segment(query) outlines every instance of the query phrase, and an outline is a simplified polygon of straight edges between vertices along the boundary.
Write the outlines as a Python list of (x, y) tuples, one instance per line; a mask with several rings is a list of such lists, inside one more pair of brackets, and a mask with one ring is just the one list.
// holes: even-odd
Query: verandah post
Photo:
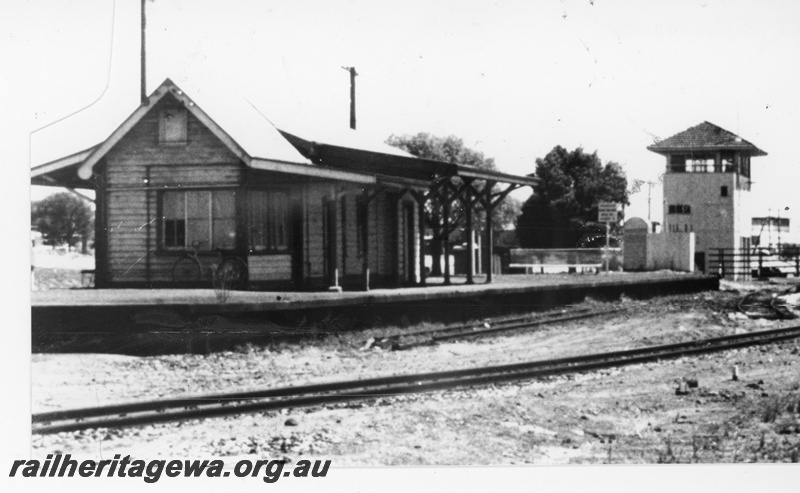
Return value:
[(444, 285), (451, 285), (451, 279), (450, 258), (451, 252), (449, 236), (450, 236), (450, 228), (451, 198), (446, 187), (442, 187), (441, 195), (443, 202), (442, 201), (443, 213), (443, 227), (444, 259)]
[(466, 221), (467, 254), (468, 259), (467, 266), (467, 275), (466, 284), (474, 284), (475, 258), (473, 230), (472, 194), (472, 188), (471, 183), (468, 183), (465, 191), (466, 195), (465, 207)]
[(487, 254), (487, 266), (486, 283), (489, 284), (493, 282), (493, 227), (492, 214), (493, 210), (492, 199), (492, 189), (496, 183), (495, 181), (487, 180), (485, 187), (485, 204), (484, 202), (486, 219), (486, 237), (487, 241), (485, 247)]

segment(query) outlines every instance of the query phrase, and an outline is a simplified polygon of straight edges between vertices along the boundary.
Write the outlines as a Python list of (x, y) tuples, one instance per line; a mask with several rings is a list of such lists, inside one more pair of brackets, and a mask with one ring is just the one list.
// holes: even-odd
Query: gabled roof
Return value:
[[(266, 119), (253, 117), (251, 112), (236, 112), (238, 118), (230, 118), (225, 122), (228, 126), (224, 129), (191, 99), (170, 79), (166, 79), (148, 98), (147, 102), (142, 104), (103, 142), (97, 146), (80, 167), (78, 171), (79, 176), (85, 180), (91, 178), (94, 165), (104, 156), (166, 95), (170, 94), (183, 104), (190, 113), (200, 121), (241, 160), (249, 166), (252, 158), (297, 164), (308, 164), (310, 163), (283, 139), (275, 127)], [(220, 119), (233, 112), (227, 111), (218, 111), (215, 116)], [(249, 113), (251, 118), (245, 118)]]
[(80, 188), (94, 188), (90, 180), (95, 165), (160, 101), (169, 94), (185, 106), (189, 112), (201, 122), (236, 156), (246, 165), (254, 169), (334, 179), (366, 184), (376, 183), (376, 177), (352, 172), (324, 168), (314, 164), (299, 153), (257, 109), (241, 98), (231, 97), (218, 102), (202, 93), (200, 102), (190, 98), (171, 79), (166, 79), (148, 98), (147, 102), (141, 105), (104, 141), (83, 151), (36, 166), (31, 171), (32, 184), (63, 186)]
[(665, 154), (678, 151), (718, 151), (727, 150), (744, 152), (752, 156), (763, 156), (767, 153), (759, 149), (754, 145), (731, 132), (706, 121), (648, 147), (648, 150), (658, 153)]
[(538, 179), (531, 177), (524, 177), (463, 165), (418, 158), (404, 151), (381, 142), (372, 141), (351, 130), (317, 133), (314, 140), (278, 130), (257, 108), (243, 98), (224, 92), (225, 99), (217, 100), (203, 91), (197, 91), (198, 100), (191, 98), (170, 79), (166, 79), (109, 137), (95, 146), (59, 159), (36, 166), (31, 170), (32, 184), (66, 186), (78, 188), (93, 187), (91, 180), (94, 166), (166, 96), (174, 98), (205, 126), (245, 165), (254, 169), (369, 184), (383, 183), (415, 188), (424, 188), (437, 178), (457, 176), (511, 183), (519, 185), (534, 185)]

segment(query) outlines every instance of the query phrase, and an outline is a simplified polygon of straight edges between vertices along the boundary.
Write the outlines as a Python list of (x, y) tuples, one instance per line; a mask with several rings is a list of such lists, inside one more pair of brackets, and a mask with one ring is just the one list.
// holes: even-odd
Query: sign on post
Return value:
[(607, 223), (612, 222), (616, 223), (618, 220), (618, 214), (619, 204), (612, 202), (600, 202), (598, 205), (598, 222), (605, 222)]
[(620, 204), (612, 202), (600, 202), (598, 205), (598, 222), (604, 222), (606, 225), (606, 232), (604, 257), (605, 263), (605, 271), (608, 272), (609, 268), (609, 264), (608, 251), (609, 245), (610, 223), (615, 223), (619, 221), (618, 212)]

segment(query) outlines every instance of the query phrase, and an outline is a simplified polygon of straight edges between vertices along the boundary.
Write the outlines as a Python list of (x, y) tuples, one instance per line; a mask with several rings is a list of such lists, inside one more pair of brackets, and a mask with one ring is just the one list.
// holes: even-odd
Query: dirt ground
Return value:
[[(378, 399), (371, 401), (113, 430), (102, 429), (32, 438), (35, 453), (72, 453), (90, 458), (119, 453), (137, 458), (186, 457), (285, 458), (293, 462), (302, 458), (331, 459), (335, 465), (508, 465), (512, 464), (800, 462), (800, 344), (800, 340), (775, 345), (540, 380)], [(479, 340), (454, 342), (394, 352), (376, 348), (363, 349), (367, 339), (423, 327), (384, 327), (311, 341), (263, 346), (246, 345), (238, 350), (211, 354), (138, 357), (103, 354), (39, 354), (32, 356), (32, 411), (37, 412), (167, 397), (500, 364), (644, 346), (795, 325), (797, 321), (749, 320), (734, 309), (747, 286), (726, 284), (717, 292), (662, 297), (643, 301), (625, 299), (611, 303), (588, 300), (575, 307), (620, 308), (615, 314), (518, 331)], [(679, 381), (694, 378), (700, 384), (685, 395), (675, 395)], [(733, 366), (738, 367), (739, 381), (731, 379)], [(758, 288), (782, 289), (776, 285), (760, 284)], [(285, 424), (294, 417), (295, 427)]]

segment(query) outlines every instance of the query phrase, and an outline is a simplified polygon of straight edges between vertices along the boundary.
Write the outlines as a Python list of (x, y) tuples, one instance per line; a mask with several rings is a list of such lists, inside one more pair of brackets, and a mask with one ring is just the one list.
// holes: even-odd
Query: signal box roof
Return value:
[(733, 133), (707, 121), (702, 123), (647, 147), (648, 150), (665, 155), (682, 152), (725, 151), (738, 151), (751, 156), (764, 156), (768, 154), (750, 142)]

